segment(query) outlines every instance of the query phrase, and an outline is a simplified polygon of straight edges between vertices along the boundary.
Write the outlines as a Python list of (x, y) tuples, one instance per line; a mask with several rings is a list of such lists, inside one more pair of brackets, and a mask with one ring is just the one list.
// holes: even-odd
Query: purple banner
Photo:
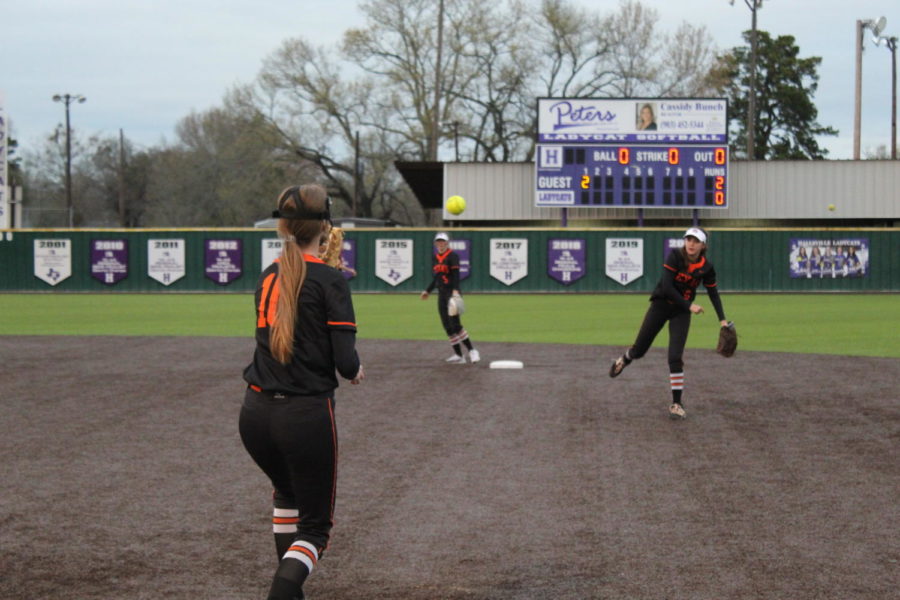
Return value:
[(678, 249), (683, 248), (684, 244), (684, 238), (665, 238), (663, 246), (663, 263), (668, 257), (672, 249)]
[(818, 239), (791, 238), (789, 252), (790, 278), (852, 278), (867, 277), (869, 272), (869, 240), (865, 238), (831, 239), (826, 240)]
[(547, 259), (548, 275), (552, 278), (565, 285), (573, 283), (586, 274), (586, 239), (566, 239), (549, 239)]
[(356, 240), (345, 238), (342, 243), (341, 256), (342, 263), (343, 263), (341, 271), (345, 279), (349, 280), (355, 277), (357, 273), (356, 266), (356, 259), (357, 255), (356, 246)]
[(91, 276), (105, 284), (114, 285), (128, 276), (128, 241), (124, 239), (105, 240), (95, 239), (91, 241)]
[(212, 239), (205, 239), (205, 276), (218, 284), (226, 285), (239, 278), (242, 274), (242, 239), (226, 239), (222, 240)]
[(472, 242), (468, 239), (456, 239), (450, 241), (449, 244), (450, 248), (458, 255), (460, 264), (460, 272), (459, 276), (461, 281), (469, 277), (471, 273), (471, 252)]

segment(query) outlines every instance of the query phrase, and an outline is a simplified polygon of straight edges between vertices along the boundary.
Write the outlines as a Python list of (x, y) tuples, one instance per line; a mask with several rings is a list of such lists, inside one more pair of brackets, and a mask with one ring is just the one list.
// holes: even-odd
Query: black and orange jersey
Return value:
[(313, 396), (329, 394), (338, 386), (336, 370), (345, 378), (351, 379), (358, 373), (360, 364), (355, 348), (356, 323), (350, 290), (345, 279), (339, 271), (328, 266), (315, 257), (306, 254), (307, 272), (301, 288), (294, 332), (294, 344), (291, 362), (285, 366), (272, 356), (269, 341), (270, 328), (277, 318), (279, 260), (274, 261), (260, 276), (255, 295), (256, 317), (256, 348), (252, 363), (244, 370), (244, 379), (251, 385), (263, 390), (288, 394)]
[(704, 255), (697, 262), (689, 263), (681, 249), (673, 249), (667, 257), (663, 266), (663, 273), (656, 287), (651, 295), (651, 300), (664, 300), (677, 305), (688, 311), (695, 298), (698, 286), (702, 283), (707, 290), (708, 294), (720, 320), (725, 320), (724, 313), (718, 293), (716, 275), (713, 265)]
[(449, 294), (454, 290), (459, 290), (459, 257), (453, 250), (448, 247), (443, 253), (434, 252), (432, 260), (433, 279), (425, 290), (430, 293), (436, 286), (440, 294)]

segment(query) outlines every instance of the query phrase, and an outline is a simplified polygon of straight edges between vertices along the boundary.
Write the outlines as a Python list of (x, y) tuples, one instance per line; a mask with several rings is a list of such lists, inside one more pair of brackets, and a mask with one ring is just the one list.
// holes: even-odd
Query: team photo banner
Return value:
[(722, 144), (727, 142), (727, 99), (673, 98), (589, 99), (583, 98), (538, 98), (538, 143), (553, 142), (595, 142), (618, 143), (632, 142), (685, 143), (705, 143)]
[(822, 239), (792, 238), (789, 243), (789, 266), (791, 278), (823, 279), (854, 278), (869, 277), (869, 238)]

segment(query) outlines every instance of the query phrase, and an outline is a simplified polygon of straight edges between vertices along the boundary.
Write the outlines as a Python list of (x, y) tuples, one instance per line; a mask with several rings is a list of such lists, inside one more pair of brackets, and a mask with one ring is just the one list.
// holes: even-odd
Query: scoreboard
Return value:
[(542, 98), (538, 100), (538, 127), (535, 160), (535, 205), (539, 207), (577, 207), (699, 209), (728, 208), (728, 182), (727, 103), (726, 99), (655, 98), (600, 99), (582, 98), (570, 99)]
[(594, 145), (544, 145), (540, 147), (537, 168), (537, 205), (542, 206), (675, 208), (727, 208), (728, 174), (728, 145)]

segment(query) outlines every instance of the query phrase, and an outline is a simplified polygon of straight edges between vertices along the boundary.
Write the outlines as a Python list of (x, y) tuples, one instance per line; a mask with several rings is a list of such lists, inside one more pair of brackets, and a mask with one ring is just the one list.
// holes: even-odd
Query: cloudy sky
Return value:
[[(129, 139), (146, 146), (175, 141), (174, 125), (189, 113), (217, 106), (230, 86), (252, 82), (265, 58), (286, 38), (300, 36), (318, 45), (336, 46), (344, 30), (365, 24), (355, 0), (0, 0), (4, 39), (0, 51), (0, 94), (22, 150), (35, 149), (64, 117), (63, 105), (52, 101), (53, 94), (83, 94), (88, 100), (71, 108), (72, 126), (84, 134), (117, 135), (121, 128)], [(766, 0), (758, 14), (758, 27), (774, 35), (794, 35), (802, 57), (821, 56), (819, 89), (814, 99), (819, 110), (819, 123), (839, 129), (839, 137), (821, 139), (833, 159), (851, 159), (853, 134), (856, 20), (888, 18), (883, 35), (900, 37), (900, 0)], [(643, 0), (643, 4), (659, 11), (662, 29), (671, 30), (683, 20), (707, 26), (721, 50), (743, 44), (741, 32), (751, 28), (751, 13), (744, 0), (672, 0)], [(863, 154), (890, 143), (891, 107), (891, 52), (873, 44), (867, 31), (863, 59), (863, 88), (861, 142)], [(605, 12), (618, 6), (618, 0), (576, 0)]]

